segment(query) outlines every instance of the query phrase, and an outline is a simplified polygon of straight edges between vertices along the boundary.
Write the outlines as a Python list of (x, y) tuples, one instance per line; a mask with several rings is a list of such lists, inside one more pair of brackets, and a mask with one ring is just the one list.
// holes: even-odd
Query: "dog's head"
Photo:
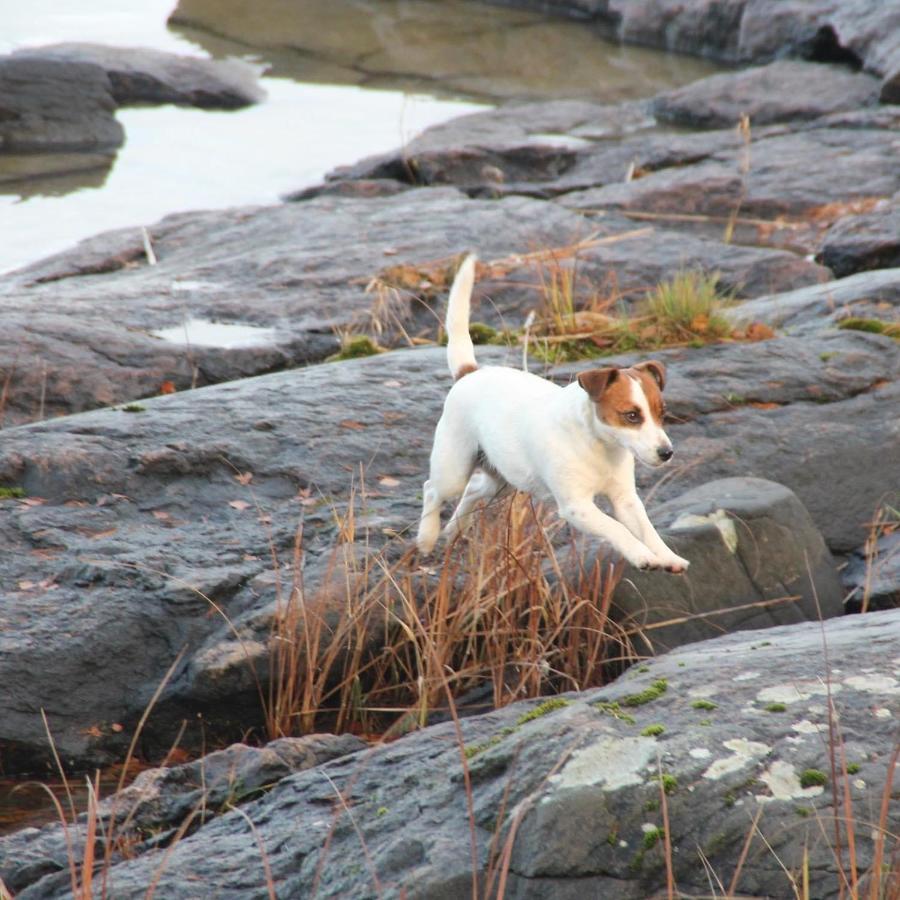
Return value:
[(665, 409), (662, 393), (665, 383), (665, 367), (658, 361), (649, 361), (624, 369), (615, 367), (589, 370), (578, 375), (578, 382), (591, 398), (596, 429), (605, 436), (612, 437), (648, 466), (659, 466), (669, 461), (673, 454), (672, 445), (662, 426)]

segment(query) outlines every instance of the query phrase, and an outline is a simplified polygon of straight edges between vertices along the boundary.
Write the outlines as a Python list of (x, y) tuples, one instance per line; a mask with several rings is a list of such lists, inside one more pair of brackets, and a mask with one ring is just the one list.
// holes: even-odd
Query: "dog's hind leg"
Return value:
[(437, 541), (440, 531), (440, 513), (443, 502), (462, 495), (475, 467), (476, 459), (476, 448), (463, 430), (451, 427), (446, 417), (442, 417), (437, 426), (431, 457), (429, 479), (423, 484), (423, 507), (417, 537), (417, 545), (421, 553), (429, 553)]
[(508, 488), (507, 484), (493, 477), (487, 472), (481, 470), (473, 473), (465, 489), (462, 497), (450, 520), (443, 530), (444, 537), (449, 540), (464, 532), (472, 524), (474, 508), (483, 500), (490, 501), (499, 496)]

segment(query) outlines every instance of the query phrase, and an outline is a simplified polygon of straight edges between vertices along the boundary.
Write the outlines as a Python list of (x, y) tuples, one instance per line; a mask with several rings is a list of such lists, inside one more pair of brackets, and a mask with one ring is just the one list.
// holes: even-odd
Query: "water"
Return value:
[(155, 336), (167, 341), (184, 346), (198, 346), (232, 349), (271, 345), (275, 342), (276, 329), (250, 325), (221, 323), (197, 318), (189, 318), (181, 325), (150, 332)]
[[(399, 146), (426, 127), (500, 100), (577, 96), (610, 101), (645, 95), (710, 73), (712, 66), (699, 60), (604, 44), (582, 25), (461, 0), (256, 0), (183, 0), (175, 10), (173, 0), (89, 0), (76, 12), (55, 0), (0, 0), (0, 52), (66, 40), (146, 46), (190, 55), (243, 58), (265, 70), (266, 102), (237, 112), (214, 112), (168, 106), (120, 109), (127, 139), (109, 170), (9, 182), (11, 162), (0, 155), (0, 272), (26, 264), (106, 229), (152, 223), (169, 212), (275, 202), (285, 193), (319, 182), (330, 168)], [(174, 9), (177, 25), (165, 26)]]

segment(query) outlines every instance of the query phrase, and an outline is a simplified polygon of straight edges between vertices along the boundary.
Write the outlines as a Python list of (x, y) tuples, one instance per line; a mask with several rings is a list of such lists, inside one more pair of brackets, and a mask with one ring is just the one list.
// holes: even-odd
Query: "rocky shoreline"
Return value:
[[(465, 897), (503, 878), (510, 897), (647, 897), (665, 890), (667, 855), (682, 892), (709, 890), (695, 846), (726, 885), (755, 815), (765, 842), (753, 839), (739, 888), (745, 895), (784, 896), (789, 889), (778, 859), (796, 867), (808, 846), (813, 897), (836, 897), (843, 850), (813, 839), (849, 800), (873, 816), (888, 797), (887, 832), (900, 828), (891, 764), (900, 691), (897, 487), (900, 477), (898, 305), (900, 301), (900, 46), (891, 8), (811, 2), (798, 20), (765, 3), (688, 3), (572, 0), (521, 4), (580, 18), (622, 39), (752, 65), (643, 100), (608, 106), (581, 100), (513, 104), (434, 127), (398, 150), (343, 167), (279, 205), (177, 214), (142, 229), (115, 230), (0, 278), (2, 396), (0, 446), (0, 765), (11, 776), (46, 771), (53, 762), (40, 712), (45, 712), (61, 759), (74, 772), (122, 760), (148, 702), (156, 704), (140, 735), (143, 758), (161, 760), (175, 739), (191, 755), (260, 733), (276, 609), (301, 522), (306, 597), (330, 588), (334, 548), (347, 545), (346, 515), (354, 513), (350, 557), (403, 560), (435, 422), (449, 382), (435, 323), (455, 256), (474, 248), (487, 265), (476, 290), (476, 317), (494, 333), (519, 329), (542, 289), (534, 254), (577, 246), (576, 305), (613, 290), (622, 308), (636, 309), (648, 289), (686, 269), (717, 275), (736, 301), (726, 312), (736, 328), (759, 327), (763, 339), (661, 348), (678, 468), (666, 479), (641, 476), (654, 521), (693, 565), (686, 579), (629, 571), (614, 592), (615, 614), (640, 634), (639, 656), (660, 655), (602, 688), (570, 693), (554, 708), (520, 704), (440, 725), (373, 747), (347, 735), (279, 740), (261, 749), (239, 745), (178, 767), (146, 773), (102, 814), (113, 819), (134, 806), (127, 854), (117, 849), (107, 864), (112, 897), (141, 896), (165, 857), (158, 895), (194, 897), (196, 879), (219, 896), (281, 896)], [(57, 74), (106, 123), (78, 136), (51, 122), (55, 150), (105, 154), (117, 143), (114, 106), (133, 99), (199, 103), (212, 89), (176, 68), (152, 87), (113, 51), (48, 49), (40, 71)], [(0, 882), (21, 897), (62, 897), (71, 887), (64, 831), (56, 825), (0, 837)], [(0, 84), (34, 82), (34, 54), (0, 60)], [(566, 384), (584, 363), (530, 357), (533, 370)], [(13, 119), (0, 117), (0, 152), (34, 151)], [(479, 346), (478, 359), (519, 364), (521, 347)], [(878, 857), (869, 827), (856, 830), (860, 872)], [(364, 332), (378, 354), (350, 360), (349, 339)], [(836, 755), (832, 702), (839, 714), (841, 761)], [(657, 693), (622, 716), (629, 696)], [(603, 547), (584, 546), (583, 559), (604, 559)], [(625, 365), (645, 352), (609, 356)]]

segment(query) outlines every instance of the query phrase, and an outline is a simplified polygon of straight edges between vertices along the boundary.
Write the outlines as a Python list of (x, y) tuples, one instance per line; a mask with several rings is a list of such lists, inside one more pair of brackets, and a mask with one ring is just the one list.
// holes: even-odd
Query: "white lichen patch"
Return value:
[(826, 725), (817, 724), (812, 722), (807, 719), (803, 719), (792, 724), (790, 728), (799, 734), (816, 734), (821, 733), (827, 730)]
[(646, 834), (646, 833), (655, 832), (658, 830), (658, 826), (653, 823), (642, 823), (641, 828), (642, 832)]
[(711, 756), (711, 752), (708, 748), (698, 747), (696, 748), (692, 748), (689, 750), (689, 754), (692, 758), (699, 759), (706, 759)]
[(736, 553), (738, 546), (738, 536), (734, 521), (724, 509), (717, 509), (711, 514), (704, 516), (686, 513), (679, 516), (669, 527), (673, 530), (684, 530), (709, 525), (713, 525), (719, 532), (724, 544), (731, 554)]
[[(828, 694), (828, 686), (820, 681), (807, 681), (805, 682), (796, 682), (774, 685), (759, 691), (756, 698), (759, 703), (783, 703), (788, 704), (809, 699), (814, 696), (824, 696)], [(831, 687), (831, 694), (839, 693), (841, 686), (836, 684)]]
[(689, 688), (687, 693), (690, 698), (700, 698), (704, 699), (716, 696), (719, 691), (718, 687), (710, 684)]
[(717, 779), (727, 774), (738, 771), (769, 753), (771, 748), (764, 743), (751, 741), (743, 738), (739, 738), (723, 742), (724, 747), (732, 751), (732, 756), (722, 757), (714, 761), (703, 774), (704, 778)]
[(865, 790), (867, 786), (865, 781), (862, 779), (856, 779), (852, 782), (854, 787), (861, 791)]
[(821, 785), (815, 785), (808, 788), (803, 788), (798, 775), (793, 765), (782, 760), (775, 760), (759, 778), (768, 787), (772, 797), (765, 799), (784, 800), (789, 800), (797, 798), (810, 798), (822, 794), (825, 788)]
[(900, 683), (893, 676), (877, 673), (851, 676), (843, 680), (843, 684), (855, 690), (871, 693), (894, 695), (900, 695)]
[(654, 738), (634, 737), (621, 738), (603, 737), (594, 743), (575, 752), (561, 771), (550, 779), (550, 783), (559, 788), (602, 786), (611, 791), (644, 782), (643, 771), (656, 755), (656, 742)]
[(874, 715), (878, 718), (891, 718), (893, 713), (887, 708), (883, 707), (879, 707), (874, 709)]
[(736, 682), (742, 682), (756, 679), (760, 677), (761, 673), (757, 671), (748, 671), (735, 676), (733, 680)]

